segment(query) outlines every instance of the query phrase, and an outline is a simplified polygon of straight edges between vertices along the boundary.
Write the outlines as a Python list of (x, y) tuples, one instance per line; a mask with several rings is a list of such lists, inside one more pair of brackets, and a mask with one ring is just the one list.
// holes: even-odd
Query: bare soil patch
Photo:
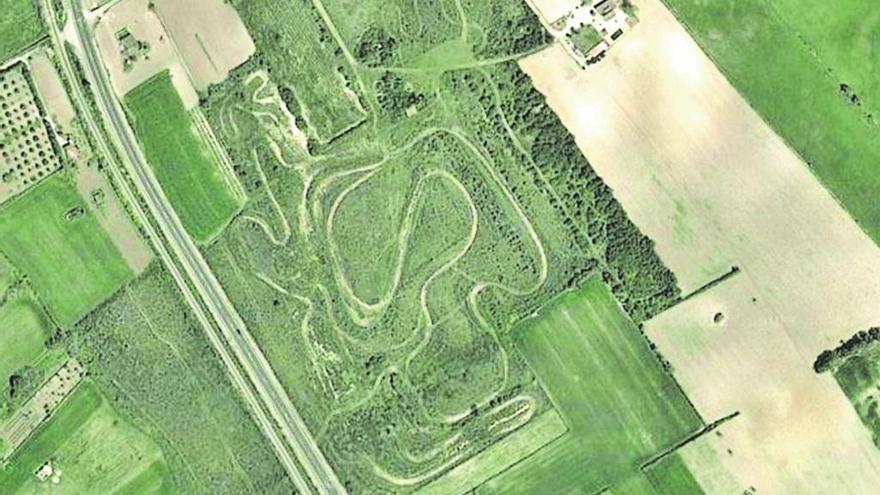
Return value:
[[(173, 83), (188, 109), (198, 105), (198, 97), (185, 67), (178, 57), (173, 43), (156, 13), (148, 8), (149, 0), (121, 0), (111, 5), (101, 16), (95, 30), (96, 40), (115, 91), (121, 97), (142, 83), (166, 69), (170, 70)], [(146, 43), (149, 47), (145, 56), (137, 61), (126, 71), (125, 58), (121, 51), (117, 35), (126, 30), (135, 40)]]
[(72, 130), (72, 124), (75, 117), (75, 113), (58, 73), (47, 52), (42, 50), (34, 55), (29, 61), (32, 76), (38, 93), (44, 105), (48, 116), (59, 129), (66, 134), (70, 134)]
[(641, 22), (612, 49), (606, 59), (583, 72), (558, 45), (521, 62), (576, 139), (579, 145), (637, 225), (657, 243), (658, 254), (675, 273), (684, 292), (693, 291), (735, 264), (743, 272), (647, 323), (646, 330), (675, 368), (677, 378), (707, 422), (739, 410), (743, 414), (723, 428), (723, 441), (711, 442), (723, 465), (740, 484), (757, 487), (759, 493), (870, 493), (880, 480), (880, 456), (849, 402), (831, 377), (814, 375), (810, 366), (819, 352), (880, 319), (880, 251), (819, 183), (806, 166), (744, 101), (658, 0), (638, 0)]
[(94, 213), (100, 225), (108, 234), (134, 273), (139, 274), (144, 271), (153, 257), (152, 253), (148, 248), (125, 211), (106, 177), (99, 172), (93, 165), (82, 164), (77, 171), (77, 189), (80, 195), (87, 201), (90, 208)]

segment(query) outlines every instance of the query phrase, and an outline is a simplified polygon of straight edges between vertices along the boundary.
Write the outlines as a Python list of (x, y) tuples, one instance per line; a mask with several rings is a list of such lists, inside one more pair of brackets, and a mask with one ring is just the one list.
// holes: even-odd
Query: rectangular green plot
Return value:
[(481, 487), (480, 494), (547, 493), (566, 493), (577, 488), (590, 493), (630, 477), (650, 457), (673, 446), (700, 428), (702, 423), (676, 384), (663, 369), (644, 338), (620, 308), (607, 287), (598, 279), (592, 278), (579, 290), (564, 294), (514, 331), (518, 346), (570, 428), (569, 434)]
[(418, 491), (418, 495), (457, 495), (468, 493), (484, 482), (515, 463), (527, 457), (550, 442), (558, 438), (566, 432), (567, 428), (557, 412), (551, 410), (530, 421), (530, 423), (452, 470), (440, 478)]
[(239, 204), (226, 182), (217, 159), (206, 143), (202, 140), (173, 85), (168, 72), (164, 72), (134, 89), (125, 96), (125, 104), (130, 121), (147, 159), (166, 196), (177, 213), (187, 231), (198, 242), (207, 242), (222, 230), (239, 208)]
[[(602, 495), (662, 495), (658, 492), (657, 492), (645, 475), (639, 472), (616, 485), (605, 494)], [(681, 495), (685, 495), (683, 492)]]
[(311, 2), (302, 0), (286, 0), (281, 7), (276, 0), (238, 0), (233, 3), (251, 33), (260, 54), (264, 56), (271, 67), (273, 80), (281, 87), (281, 95), (291, 112), (305, 120), (320, 142), (327, 142), (362, 122), (366, 116), (357, 95), (358, 88), (354, 81), (354, 71), (342, 55), (339, 46)]
[(39, 39), (45, 34), (45, 30), (36, 7), (36, 2), (32, 0), (0, 0), (0, 62), (5, 61)]
[[(126, 422), (113, 410), (90, 381), (86, 381), (73, 392), (45, 425), (19, 449), (6, 466), (0, 470), (0, 493), (41, 493), (51, 484), (51, 492), (59, 495), (87, 493), (170, 493), (170, 486), (161, 451), (150, 439)], [(57, 484), (51, 479), (40, 483), (34, 473), (47, 461), (51, 461), (52, 468), (57, 477)]]
[(659, 460), (645, 469), (644, 473), (657, 495), (705, 495), (704, 491), (678, 453), (673, 453)]
[[(880, 208), (876, 208), (876, 198), (880, 192), (880, 145), (875, 124), (869, 123), (866, 114), (880, 106), (880, 77), (876, 71), (863, 70), (879, 57), (871, 48), (880, 18), (876, 13), (876, 3), (857, 0), (823, 3), (818, 0), (769, 2), (765, 0), (738, 0), (734, 2), (707, 2), (703, 0), (663, 0), (727, 78), (769, 124), (809, 165), (813, 171), (875, 242), (880, 241)], [(840, 85), (848, 83), (865, 99), (863, 106), (854, 105)]]
[(26, 296), (0, 305), (0, 381), (0, 390), (4, 389), (9, 382), (10, 375), (21, 368), (30, 365), (38, 359), (45, 349), (44, 342), (48, 336), (51, 326), (40, 306)]
[(30, 282), (57, 322), (64, 326), (72, 324), (112, 294), (134, 275), (111, 239), (88, 210), (84, 201), (64, 176), (56, 174), (0, 208), (0, 249), (12, 263), (28, 276)]

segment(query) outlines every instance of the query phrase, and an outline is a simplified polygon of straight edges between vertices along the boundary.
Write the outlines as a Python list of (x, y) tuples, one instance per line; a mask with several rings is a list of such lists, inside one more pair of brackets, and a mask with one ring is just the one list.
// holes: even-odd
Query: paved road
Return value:
[(196, 298), (163, 242), (161, 237), (150, 222), (139, 201), (130, 187), (110, 149), (110, 144), (105, 140), (103, 132), (91, 114), (91, 108), (78, 74), (74, 70), (71, 59), (65, 48), (65, 41), (56, 20), (55, 6), (48, 0), (43, 0), (41, 4), (43, 8), (44, 20), (49, 28), (50, 37), (65, 75), (71, 84), (73, 100), (83, 124), (94, 139), (98, 149), (108, 160), (108, 169), (123, 198), (127, 203), (138, 222), (145, 231), (155, 250), (177, 285), (181, 293), (205, 331), (211, 343), (226, 367), (232, 381), (239, 391), (252, 412), (256, 423), (270, 443), (283, 467), (301, 495), (311, 495), (313, 490), (291, 453), (289, 447), (276, 430), (277, 426), (268, 415), (249, 382), (244, 376), (227, 349), (211, 321)]
[(344, 489), (275, 375), (271, 367), (195, 245), (182, 226), (146, 162), (110, 85), (95, 44), (90, 27), (85, 19), (80, 0), (73, 0), (75, 32), (85, 56), (86, 70), (92, 74), (98, 104), (107, 120), (109, 131), (115, 135), (123, 153), (123, 160), (165, 238), (223, 335), (225, 342), (235, 355), (267, 409), (274, 418), (297, 458), (318, 491), (323, 494), (345, 494)]

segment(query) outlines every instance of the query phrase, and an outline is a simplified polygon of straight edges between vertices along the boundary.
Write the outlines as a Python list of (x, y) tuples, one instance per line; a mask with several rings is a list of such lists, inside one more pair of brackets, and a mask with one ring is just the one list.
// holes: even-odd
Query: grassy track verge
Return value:
[(134, 131), (143, 148), (146, 157), (166, 195), (189, 233), (199, 242), (207, 242), (222, 229), (240, 206), (224, 180), (219, 164), (207, 144), (202, 141), (172, 84), (169, 74), (165, 72), (142, 84), (126, 95), (125, 102)]
[(417, 492), (418, 495), (458, 495), (464, 493), (469, 493), (481, 484), (513, 464), (566, 433), (566, 426), (557, 412), (550, 409), (518, 431), (453, 469), (445, 475)]
[(876, 71), (855, 70), (865, 64), (865, 56), (871, 56), (869, 34), (879, 20), (875, 12), (865, 15), (872, 4), (855, 0), (825, 5), (816, 0), (771, 2), (764, 0), (739, 0), (735, 2), (706, 2), (699, 0), (664, 0), (735, 87), (763, 117), (807, 162), (817, 175), (875, 242), (880, 240), (880, 209), (876, 205), (880, 182), (877, 166), (880, 161), (880, 129), (865, 118), (866, 108), (880, 108), (880, 101), (869, 101), (858, 107), (841, 94), (841, 83), (859, 84), (854, 90), (873, 97), (880, 93)]
[(60, 174), (47, 179), (27, 193), (0, 208), (0, 248), (13, 264), (28, 276), (30, 282), (57, 321), (64, 326), (72, 324), (114, 292), (132, 277), (132, 272), (108, 235), (100, 226), (72, 185)]
[(640, 464), (653, 454), (670, 447), (700, 427), (700, 421), (677, 386), (666, 373), (638, 330), (620, 309), (607, 287), (594, 277), (579, 290), (565, 294), (545, 308), (538, 317), (528, 320), (515, 330), (518, 346), (570, 427), (570, 434), (481, 487), (479, 494), (546, 493), (567, 493), (578, 487), (589, 493), (623, 480), (637, 472)]

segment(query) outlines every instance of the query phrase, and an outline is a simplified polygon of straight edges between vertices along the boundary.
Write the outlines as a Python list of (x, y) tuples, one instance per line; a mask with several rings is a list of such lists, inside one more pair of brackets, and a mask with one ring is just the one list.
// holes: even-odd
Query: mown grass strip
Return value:
[(418, 491), (418, 495), (458, 495), (469, 492), (510, 466), (527, 457), (550, 442), (558, 438), (568, 429), (557, 412), (551, 409), (530, 422), (524, 427), (453, 469), (440, 478)]

